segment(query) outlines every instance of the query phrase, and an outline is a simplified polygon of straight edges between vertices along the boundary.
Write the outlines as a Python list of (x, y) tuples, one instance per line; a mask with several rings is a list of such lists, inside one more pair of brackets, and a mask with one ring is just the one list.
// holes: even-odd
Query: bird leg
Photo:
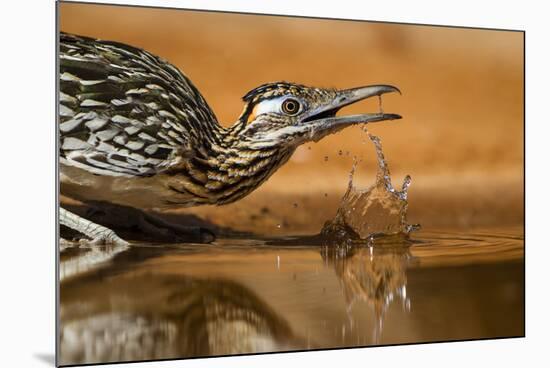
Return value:
[(108, 228), (90, 221), (71, 212), (61, 207), (60, 206), (59, 219), (60, 224), (79, 232), (85, 235), (91, 239), (90, 244), (93, 245), (104, 244), (123, 245), (127, 245), (129, 243), (122, 239), (112, 230)]
[(187, 226), (170, 222), (150, 213), (131, 207), (105, 202), (91, 201), (86, 203), (91, 207), (83, 215), (94, 223), (102, 224), (106, 228), (116, 229), (123, 237), (142, 241), (165, 242), (173, 243), (178, 242), (201, 243), (209, 243), (215, 240), (215, 234), (210, 230), (201, 226)]

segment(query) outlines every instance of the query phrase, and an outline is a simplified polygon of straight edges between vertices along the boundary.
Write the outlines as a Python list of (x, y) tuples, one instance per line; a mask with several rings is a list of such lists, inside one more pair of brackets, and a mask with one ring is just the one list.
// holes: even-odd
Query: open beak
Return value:
[(390, 120), (401, 119), (401, 115), (381, 112), (375, 113), (368, 113), (344, 116), (335, 116), (338, 111), (343, 107), (374, 96), (380, 96), (386, 93), (397, 92), (401, 94), (399, 89), (390, 85), (373, 85), (337, 91), (335, 97), (328, 103), (318, 108), (307, 117), (302, 120), (302, 124), (308, 127), (309, 133), (309, 140), (317, 141), (325, 136), (336, 132), (348, 126), (356, 124), (362, 124)]

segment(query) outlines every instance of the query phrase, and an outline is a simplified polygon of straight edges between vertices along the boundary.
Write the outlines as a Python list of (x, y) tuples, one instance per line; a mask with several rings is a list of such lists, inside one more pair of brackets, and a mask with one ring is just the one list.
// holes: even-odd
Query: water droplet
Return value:
[(276, 224), (277, 228), (281, 229), (279, 228), (281, 228), (281, 224), (277, 224), (277, 226)]

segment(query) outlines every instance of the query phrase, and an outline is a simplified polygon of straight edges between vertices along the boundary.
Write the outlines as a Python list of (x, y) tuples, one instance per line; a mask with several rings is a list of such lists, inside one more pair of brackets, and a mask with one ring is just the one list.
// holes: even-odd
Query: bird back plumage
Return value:
[(188, 78), (170, 63), (141, 49), (115, 42), (98, 40), (61, 33), (59, 61), (60, 68), (59, 103), (60, 156), (63, 163), (81, 168), (96, 174), (116, 176), (150, 176), (169, 168), (185, 157), (196, 146), (207, 140), (216, 141), (216, 130), (221, 129), (212, 111), (202, 96)]

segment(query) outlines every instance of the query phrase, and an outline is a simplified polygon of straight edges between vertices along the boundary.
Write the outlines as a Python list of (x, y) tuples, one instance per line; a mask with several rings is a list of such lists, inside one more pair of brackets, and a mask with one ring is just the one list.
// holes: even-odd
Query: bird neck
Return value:
[(197, 145), (196, 150), (190, 159), (186, 160), (184, 170), (191, 180), (189, 184), (191, 191), (200, 195), (202, 204), (223, 204), (230, 203), (242, 198), (252, 192), (268, 179), (277, 169), (287, 162), (293, 152), (277, 146), (259, 147), (249, 137), (245, 137), (239, 134), (245, 126), (242, 121), (238, 121), (228, 128), (220, 127), (215, 139), (207, 139), (208, 143)]

